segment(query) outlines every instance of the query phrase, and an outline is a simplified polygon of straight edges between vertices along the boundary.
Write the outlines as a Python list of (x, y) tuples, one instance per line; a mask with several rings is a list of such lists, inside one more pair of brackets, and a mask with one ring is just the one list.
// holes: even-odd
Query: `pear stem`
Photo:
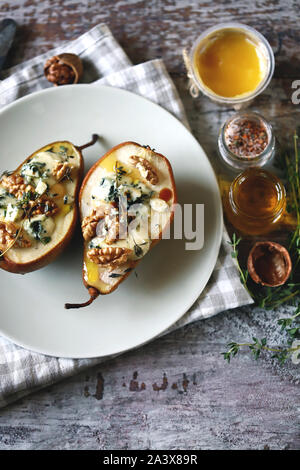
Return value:
[(89, 287), (88, 290), (90, 295), (90, 299), (86, 302), (79, 304), (74, 304), (66, 303), (65, 305), (65, 309), (75, 309), (82, 308), (88, 306), (99, 296), (100, 292), (96, 289), (92, 287)]
[(99, 138), (99, 135), (97, 134), (92, 134), (92, 139), (87, 143), (81, 146), (76, 146), (76, 148), (80, 151), (81, 151), (86, 148), (95, 144)]

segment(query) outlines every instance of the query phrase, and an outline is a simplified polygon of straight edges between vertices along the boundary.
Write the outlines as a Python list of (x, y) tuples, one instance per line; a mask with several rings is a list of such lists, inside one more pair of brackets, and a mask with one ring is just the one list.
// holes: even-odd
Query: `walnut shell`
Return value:
[(249, 254), (247, 266), (249, 274), (253, 280), (255, 282), (264, 286), (274, 287), (279, 286), (285, 283), (290, 275), (292, 267), (291, 257), (285, 247), (275, 242), (269, 241), (264, 241), (262, 242), (257, 242), (252, 248)]
[(68, 53), (62, 53), (47, 60), (44, 66), (44, 72), (46, 79), (56, 86), (68, 84), (76, 84), (79, 80), (83, 73), (83, 67), (81, 59), (76, 54)]

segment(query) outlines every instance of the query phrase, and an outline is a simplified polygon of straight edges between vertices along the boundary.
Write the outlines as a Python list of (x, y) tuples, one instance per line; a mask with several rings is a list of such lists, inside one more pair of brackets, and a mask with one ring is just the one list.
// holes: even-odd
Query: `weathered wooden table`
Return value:
[[(0, 449), (228, 449), (300, 449), (299, 416), (300, 393), (299, 388), (299, 366), (289, 365), (281, 368), (267, 356), (256, 362), (244, 351), (228, 366), (221, 354), (229, 340), (247, 340), (251, 334), (261, 337), (271, 332), (275, 338), (274, 325), (277, 317), (285, 315), (285, 308), (271, 314), (257, 308), (247, 307), (221, 314), (211, 319), (192, 325), (80, 375), (30, 396), (0, 412)], [(300, 58), (299, 2), (295, 0), (269, 0), (254, 2), (243, 0), (209, 1), (163, 0), (126, 1), (92, 0), (85, 2), (78, 0), (15, 0), (0, 4), (0, 19), (11, 16), (19, 23), (18, 36), (6, 62), (8, 67), (76, 37), (100, 22), (107, 23), (134, 63), (157, 57), (163, 58), (180, 92), (194, 133), (210, 157), (214, 159), (216, 155), (216, 135), (229, 110), (219, 108), (203, 98), (194, 100), (187, 94), (185, 72), (181, 57), (182, 47), (189, 44), (204, 28), (217, 23), (234, 19), (255, 27), (267, 37), (276, 53), (276, 71), (271, 86), (255, 103), (255, 108), (271, 120), (277, 133), (282, 136), (293, 131), (299, 117), (299, 107), (291, 103), (292, 81), (300, 78)]]

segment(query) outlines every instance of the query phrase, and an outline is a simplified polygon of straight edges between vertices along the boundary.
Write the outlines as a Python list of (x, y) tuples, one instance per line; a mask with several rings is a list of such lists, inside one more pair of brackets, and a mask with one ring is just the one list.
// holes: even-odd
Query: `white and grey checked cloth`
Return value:
[[(180, 98), (162, 60), (154, 60), (134, 66), (114, 38), (106, 25), (100, 24), (74, 41), (57, 48), (2, 73), (0, 85), (0, 106), (2, 107), (25, 95), (50, 86), (43, 74), (43, 65), (46, 59), (61, 52), (73, 52), (80, 56), (84, 63), (84, 73), (82, 82), (108, 85), (126, 89), (146, 97), (170, 111), (188, 127), (188, 124)], [(88, 367), (103, 362), (106, 358), (76, 360), (50, 357), (31, 352), (16, 345), (0, 336), (0, 406), (4, 406), (29, 393), (79, 372)], [(225, 310), (251, 303), (251, 299), (240, 282), (238, 272), (231, 256), (226, 233), (224, 231), (223, 240), (217, 262), (210, 280), (200, 297), (186, 314), (164, 334), (197, 320), (207, 318)]]

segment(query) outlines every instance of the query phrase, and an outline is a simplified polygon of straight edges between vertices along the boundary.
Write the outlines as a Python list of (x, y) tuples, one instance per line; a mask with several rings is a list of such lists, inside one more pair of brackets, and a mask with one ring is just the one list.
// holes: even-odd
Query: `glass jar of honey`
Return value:
[(192, 82), (190, 91), (196, 97), (197, 89), (217, 103), (240, 109), (246, 106), (260, 93), (267, 87), (273, 75), (275, 62), (273, 52), (267, 40), (257, 31), (253, 28), (243, 24), (233, 22), (225, 23), (209, 28), (200, 35), (194, 44), (188, 57), (184, 56), (188, 70), (188, 74)]
[(285, 189), (279, 178), (273, 174), (265, 170), (258, 168), (249, 168), (237, 176), (231, 184), (224, 201), (224, 207), (225, 213), (230, 223), (240, 232), (249, 235), (261, 235), (275, 230), (284, 213), (286, 205), (286, 194)]

